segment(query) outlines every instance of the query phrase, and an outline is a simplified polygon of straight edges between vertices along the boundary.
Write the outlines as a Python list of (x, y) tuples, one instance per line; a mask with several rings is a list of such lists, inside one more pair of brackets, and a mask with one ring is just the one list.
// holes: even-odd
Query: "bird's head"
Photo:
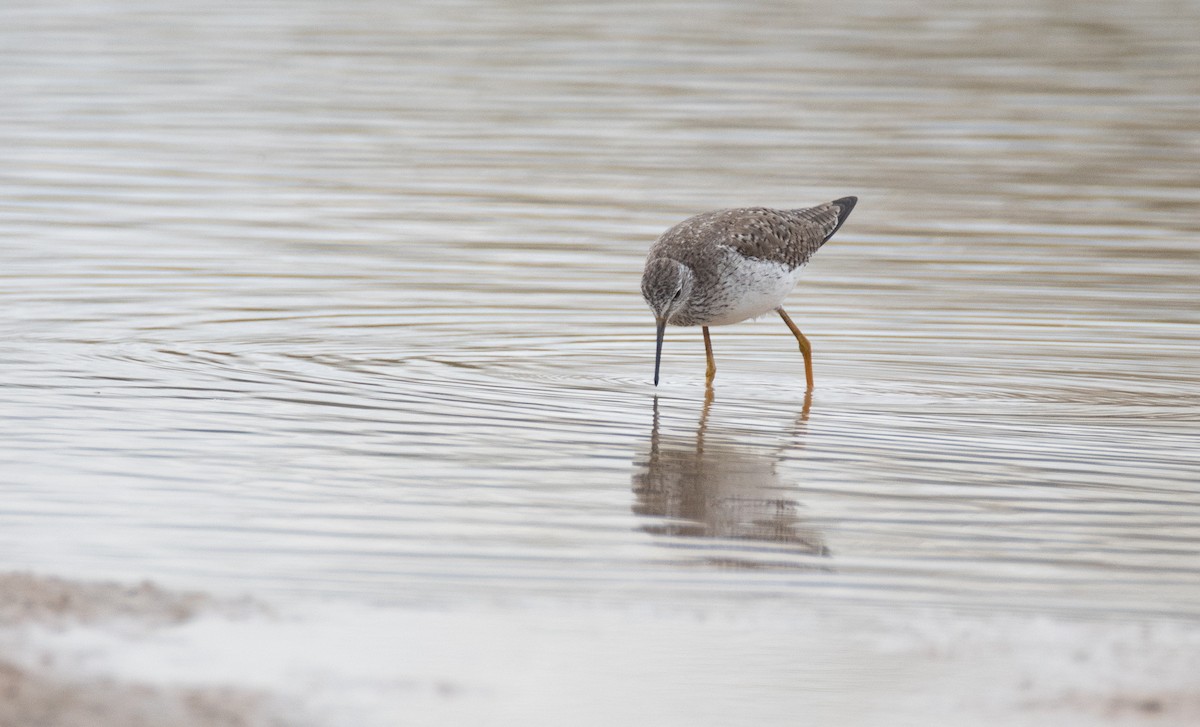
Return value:
[(691, 269), (678, 261), (666, 258), (655, 258), (647, 263), (642, 279), (641, 286), (643, 297), (653, 312), (657, 321), (666, 322), (677, 312), (686, 306), (692, 290), (693, 276)]
[(692, 291), (694, 276), (689, 267), (677, 261), (666, 258), (654, 258), (647, 263), (642, 280), (642, 294), (655, 316), (657, 329), (656, 357), (654, 383), (658, 384), (663, 339), (667, 322), (678, 312), (687, 306)]

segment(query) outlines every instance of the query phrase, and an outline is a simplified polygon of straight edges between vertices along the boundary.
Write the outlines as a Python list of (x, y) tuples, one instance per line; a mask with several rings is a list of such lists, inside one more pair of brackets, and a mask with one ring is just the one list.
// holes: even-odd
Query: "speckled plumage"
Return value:
[(846, 197), (808, 209), (783, 210), (758, 207), (719, 210), (695, 215), (669, 229), (650, 247), (642, 280), (642, 292), (658, 323), (658, 348), (655, 378), (656, 384), (664, 325), (703, 326), (709, 362), (709, 382), (715, 372), (707, 328), (753, 318), (773, 310), (778, 311), (800, 342), (811, 387), (811, 367), (807, 341), (782, 310), (782, 303), (797, 281), (801, 269), (821, 246), (840, 228), (858, 201), (856, 197)]
[[(658, 259), (672, 260), (685, 266), (692, 276), (691, 294), (666, 317), (670, 325), (719, 325), (736, 322), (723, 314), (736, 308), (738, 300), (761, 284), (766, 297), (779, 297), (774, 305), (738, 320), (768, 312), (778, 305), (794, 285), (797, 272), (841, 226), (857, 201), (853, 196), (810, 208), (793, 210), (781, 210), (758, 207), (719, 210), (693, 216), (667, 230), (650, 248), (643, 280), (643, 295), (658, 315), (655, 303), (674, 293), (674, 281), (668, 267), (654, 265)], [(791, 284), (775, 279), (782, 276), (791, 277)], [(780, 296), (769, 295), (785, 287)]]
[[(702, 267), (711, 260), (711, 250), (716, 246), (728, 247), (749, 258), (783, 264), (790, 269), (805, 264), (822, 244), (835, 232), (841, 219), (839, 201), (811, 208), (798, 210), (779, 210), (759, 207), (718, 210), (693, 216), (676, 225), (663, 234), (650, 250), (650, 257), (670, 257), (695, 268)], [(847, 204), (846, 215), (853, 205)]]

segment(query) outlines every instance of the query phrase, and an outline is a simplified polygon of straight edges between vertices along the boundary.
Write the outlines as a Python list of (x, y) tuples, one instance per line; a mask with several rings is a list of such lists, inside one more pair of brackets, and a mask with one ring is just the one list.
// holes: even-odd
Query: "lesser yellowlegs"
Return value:
[(709, 326), (732, 324), (776, 310), (796, 338), (803, 356), (808, 390), (813, 388), (811, 345), (781, 305), (796, 283), (802, 268), (812, 256), (841, 227), (858, 200), (851, 196), (806, 209), (782, 210), (757, 207), (720, 210), (693, 216), (669, 229), (651, 246), (642, 280), (642, 294), (656, 317), (657, 333), (654, 384), (658, 384), (665, 325), (702, 327), (707, 359), (706, 380), (710, 385), (716, 372), (709, 330)]

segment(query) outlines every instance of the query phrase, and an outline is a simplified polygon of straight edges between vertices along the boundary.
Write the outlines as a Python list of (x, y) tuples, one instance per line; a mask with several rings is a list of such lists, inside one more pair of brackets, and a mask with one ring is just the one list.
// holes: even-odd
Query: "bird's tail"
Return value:
[(841, 227), (857, 203), (857, 197), (849, 196), (809, 208), (790, 210), (788, 214), (815, 227), (808, 243), (811, 247), (809, 255), (813, 253), (832, 237)]
[(837, 218), (835, 226), (828, 233), (825, 237), (825, 242), (829, 239), (838, 231), (850, 214), (856, 205), (858, 200), (856, 196), (848, 196), (830, 202), (829, 205), (837, 208)]

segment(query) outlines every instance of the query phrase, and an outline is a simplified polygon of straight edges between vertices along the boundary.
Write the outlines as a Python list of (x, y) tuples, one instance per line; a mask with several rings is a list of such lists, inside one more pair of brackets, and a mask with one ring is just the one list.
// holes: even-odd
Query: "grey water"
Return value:
[[(133, 578), (212, 590), (392, 603), (515, 601), (685, 604), (719, 611), (745, 602), (985, 609), (1020, 612), (1200, 618), (1200, 191), (1200, 6), (1193, 2), (1007, 3), (1001, 8), (944, 0), (906, 9), (894, 3), (404, 3), (5, 2), (0, 22), (0, 568), (82, 577)], [(861, 201), (844, 228), (814, 259), (787, 307), (815, 347), (816, 390), (806, 397), (801, 359), (789, 332), (774, 318), (713, 330), (719, 373), (708, 398), (699, 330), (668, 330), (661, 387), (651, 386), (654, 323), (637, 290), (645, 248), (666, 228), (696, 211), (739, 205), (804, 206), (854, 193)]]

